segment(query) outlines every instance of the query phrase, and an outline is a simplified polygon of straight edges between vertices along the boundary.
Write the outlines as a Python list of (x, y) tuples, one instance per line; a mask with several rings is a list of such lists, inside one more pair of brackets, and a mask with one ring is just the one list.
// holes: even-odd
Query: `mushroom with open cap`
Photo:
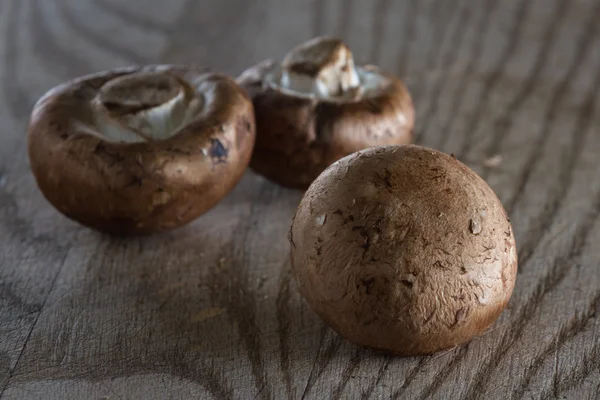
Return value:
[(38, 101), (33, 110), (28, 131), (28, 147), (31, 166), (39, 187), (49, 202), (65, 215), (83, 224), (101, 231), (118, 234), (143, 234), (175, 228), (196, 218), (213, 206), (232, 189), (243, 174), (250, 160), (255, 137), (255, 123), (252, 104), (244, 90), (232, 79), (223, 75), (181, 66), (156, 65), (117, 69), (87, 76), (68, 82), (51, 90)]
[(280, 184), (292, 187), (305, 188), (328, 166), (344, 156), (367, 147), (396, 144), (408, 144), (411, 140), (414, 121), (414, 110), (410, 96), (404, 84), (397, 78), (373, 66), (355, 66), (351, 51), (340, 39), (327, 37), (318, 37), (296, 47), (279, 63), (268, 60), (248, 69), (238, 77), (238, 82), (247, 89), (253, 100), (257, 125), (257, 141), (250, 166), (257, 172)]

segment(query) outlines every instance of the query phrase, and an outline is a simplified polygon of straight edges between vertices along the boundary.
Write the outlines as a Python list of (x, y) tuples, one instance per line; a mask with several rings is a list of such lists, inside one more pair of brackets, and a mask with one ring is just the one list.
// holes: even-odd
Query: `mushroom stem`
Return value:
[(194, 104), (199, 102), (195, 99), (193, 89), (185, 82), (171, 75), (160, 73), (142, 73), (127, 75), (113, 80), (102, 87), (93, 102), (94, 118), (96, 127), (103, 136), (123, 141), (142, 141), (166, 139), (171, 136), (193, 116), (190, 110)]
[(287, 54), (282, 63), (281, 86), (300, 92), (311, 92), (320, 97), (337, 97), (353, 91), (360, 87), (360, 79), (355, 69), (353, 57), (349, 48), (339, 39), (324, 37), (320, 37), (311, 40), (295, 48)]

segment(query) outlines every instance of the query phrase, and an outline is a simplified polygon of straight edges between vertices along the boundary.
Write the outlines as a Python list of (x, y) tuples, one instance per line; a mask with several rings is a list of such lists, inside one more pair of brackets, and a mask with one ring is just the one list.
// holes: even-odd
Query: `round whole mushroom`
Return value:
[(39, 187), (49, 202), (65, 215), (83, 224), (101, 231), (117, 234), (144, 234), (171, 229), (193, 220), (213, 206), (235, 186), (249, 164), (255, 137), (255, 123), (252, 103), (243, 89), (232, 79), (222, 75), (180, 66), (156, 65), (112, 70), (79, 78), (52, 89), (38, 101), (33, 110), (28, 131), (28, 147), (31, 166)]
[(318, 37), (296, 47), (279, 63), (268, 60), (248, 69), (238, 78), (238, 82), (247, 89), (253, 99), (257, 124), (257, 139), (251, 165), (255, 171), (280, 184), (291, 187), (305, 188), (327, 167), (340, 158), (357, 151), (374, 146), (411, 143), (414, 120), (414, 110), (410, 96), (404, 84), (397, 78), (380, 70), (374, 66), (355, 66), (351, 51), (340, 39), (325, 37)]
[(398, 355), (417, 355), (428, 354), (461, 344), (482, 333), (496, 320), (506, 306), (513, 291), (517, 270), (517, 253), (511, 225), (501, 203), (489, 186), (474, 172), (451, 156), (424, 147), (410, 145), (372, 148), (347, 156), (332, 165), (316, 179), (305, 194), (295, 216), (290, 233), (292, 267), (301, 293), (316, 312), (337, 332), (354, 343)]

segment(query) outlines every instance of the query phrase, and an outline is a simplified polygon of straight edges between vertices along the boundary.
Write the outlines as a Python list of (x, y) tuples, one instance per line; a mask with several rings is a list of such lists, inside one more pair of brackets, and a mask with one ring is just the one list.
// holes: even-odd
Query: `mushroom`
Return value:
[(297, 211), (289, 234), (292, 266), (301, 293), (315, 311), (335, 330), (350, 341), (363, 346), (405, 356), (428, 354), (461, 344), (482, 333), (497, 319), (507, 304), (512, 293), (517, 271), (517, 253), (511, 225), (501, 203), (492, 190), (476, 173), (451, 156), (424, 147), (409, 145), (372, 148), (347, 156), (332, 165), (316, 179), (305, 194)]
[(325, 37), (318, 37), (296, 47), (279, 63), (268, 60), (248, 69), (238, 77), (238, 82), (247, 89), (253, 100), (257, 125), (257, 139), (251, 165), (255, 171), (280, 184), (291, 187), (306, 188), (324, 169), (337, 160), (351, 153), (373, 146), (397, 144), (408, 144), (411, 140), (414, 121), (414, 110), (408, 90), (399, 79), (372, 66), (356, 67), (350, 50), (340, 39)]
[(40, 188), (47, 200), (66, 216), (92, 228), (114, 234), (144, 234), (171, 229), (191, 221), (212, 207), (231, 190), (243, 174), (250, 160), (255, 137), (255, 123), (252, 104), (245, 92), (233, 79), (222, 75), (181, 66), (155, 65), (117, 69), (87, 76), (68, 82), (49, 91), (34, 106), (28, 130), (28, 148), (31, 167)]

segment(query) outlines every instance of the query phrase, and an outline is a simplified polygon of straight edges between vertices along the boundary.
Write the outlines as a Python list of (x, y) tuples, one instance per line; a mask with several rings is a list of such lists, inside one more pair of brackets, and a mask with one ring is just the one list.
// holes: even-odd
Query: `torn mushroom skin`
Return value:
[(399, 79), (373, 66), (355, 66), (351, 51), (340, 39), (319, 36), (295, 48), (279, 63), (268, 60), (248, 69), (238, 77), (238, 82), (247, 89), (254, 103), (257, 126), (257, 139), (251, 165), (255, 171), (280, 184), (291, 187), (306, 188), (327, 167), (337, 160), (351, 153), (373, 146), (411, 143), (414, 120), (414, 108), (408, 91)]
[(243, 174), (250, 160), (255, 137), (255, 123), (252, 104), (245, 92), (234, 80), (223, 75), (181, 66), (158, 65), (118, 69), (87, 76), (66, 83), (51, 90), (38, 101), (33, 110), (28, 131), (28, 148), (31, 167), (41, 191), (51, 204), (68, 217), (92, 228), (114, 234), (144, 234), (171, 229), (188, 223), (212, 207), (233, 188)]

